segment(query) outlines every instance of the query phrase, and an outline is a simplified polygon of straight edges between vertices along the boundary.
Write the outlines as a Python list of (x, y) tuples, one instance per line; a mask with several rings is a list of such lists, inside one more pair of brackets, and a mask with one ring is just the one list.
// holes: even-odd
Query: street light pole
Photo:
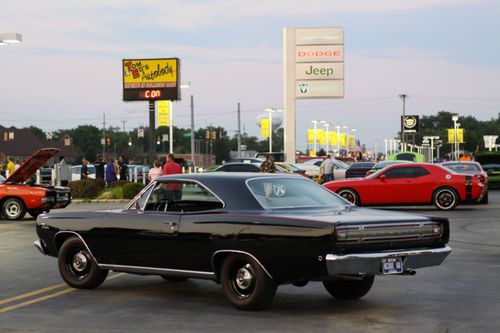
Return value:
[(15, 44), (23, 42), (22, 41), (22, 34), (18, 33), (0, 33), (0, 46), (11, 44)]
[(195, 132), (194, 119), (194, 99), (193, 95), (190, 95), (190, 99), (191, 119), (191, 143), (191, 160), (193, 161), (193, 165), (195, 165), (195, 139), (194, 134), (195, 136), (194, 130)]
[(316, 157), (317, 155), (317, 124), (320, 122), (316, 120), (312, 120), (314, 131), (314, 150)]
[(457, 127), (458, 115), (453, 115), (452, 118), (452, 120), (454, 124), (453, 130), (454, 132), (454, 140), (452, 152), (452, 156), (453, 156), (455, 160), (458, 160), (457, 155)]
[(330, 124), (324, 120), (320, 122), (325, 126), (326, 130), (326, 153), (328, 156), (329, 152), (329, 128)]
[(273, 131), (272, 118), (272, 113), (277, 112), (283, 112), (283, 110), (282, 109), (274, 108), (266, 108), (265, 111), (268, 112), (269, 112), (269, 153), (272, 153), (272, 135)]
[(337, 125), (335, 126), (337, 130), (337, 156), (340, 157), (340, 130), (341, 126)]
[(401, 129), (401, 135), (402, 151), (405, 151), (406, 149), (406, 141), (404, 129), (405, 108), (405, 101), (408, 96), (405, 94), (400, 94), (399, 96), (402, 100), (403, 102), (402, 117), (400, 121)]

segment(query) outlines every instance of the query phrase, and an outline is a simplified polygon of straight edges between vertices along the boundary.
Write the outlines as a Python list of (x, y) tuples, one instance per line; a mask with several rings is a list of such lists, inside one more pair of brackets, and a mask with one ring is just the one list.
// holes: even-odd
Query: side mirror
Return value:
[(380, 181), (385, 182), (386, 178), (386, 176), (387, 175), (383, 174), (379, 176)]

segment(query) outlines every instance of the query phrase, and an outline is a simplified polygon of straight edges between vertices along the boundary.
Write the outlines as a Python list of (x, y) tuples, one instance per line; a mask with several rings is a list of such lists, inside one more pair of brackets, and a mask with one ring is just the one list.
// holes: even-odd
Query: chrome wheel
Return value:
[(353, 191), (348, 189), (344, 189), (337, 192), (337, 194), (346, 200), (353, 204), (358, 204), (358, 199), (357, 194)]
[(250, 264), (246, 263), (243, 267), (236, 269), (234, 276), (232, 280), (232, 289), (239, 297), (244, 298), (248, 297), (252, 294), (255, 284), (255, 278), (253, 270)]
[(457, 202), (457, 195), (454, 190), (446, 188), (447, 189), (441, 189), (437, 192), (436, 193), (434, 199), (434, 203), (437, 208), (443, 210), (448, 210), (452, 209), (456, 206)]
[(68, 270), (73, 276), (75, 278), (80, 280), (86, 277), (90, 270), (90, 266), (91, 260), (90, 256), (86, 250), (82, 248), (78, 247), (74, 247), (66, 257), (66, 266)]
[(16, 198), (10, 198), (6, 200), (5, 200), (2, 207), (2, 212), (4, 217), (9, 220), (19, 220), (23, 218), (26, 212), (25, 209), (24, 203), (20, 199)]
[(78, 272), (82, 272), (87, 268), (87, 264), (88, 262), (87, 258), (83, 253), (82, 251), (81, 251), (74, 255), (72, 265), (74, 270)]

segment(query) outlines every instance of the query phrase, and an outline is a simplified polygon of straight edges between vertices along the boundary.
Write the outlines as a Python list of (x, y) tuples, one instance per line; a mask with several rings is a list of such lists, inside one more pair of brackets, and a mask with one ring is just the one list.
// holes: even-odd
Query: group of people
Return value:
[[(94, 164), (96, 173), (95, 178), (98, 179), (105, 180), (106, 186), (110, 186), (114, 182), (120, 180), (127, 180), (128, 167), (126, 163), (123, 155), (120, 155), (116, 161), (113, 157), (108, 158), (107, 163), (103, 160), (103, 158), (100, 154)], [(82, 165), (80, 173), (80, 180), (89, 179), (88, 159), (84, 158), (82, 162)]]
[(153, 162), (153, 166), (150, 170), (148, 176), (149, 180), (151, 181), (162, 175), (178, 174), (182, 174), (182, 169), (181, 165), (175, 162), (175, 156), (172, 154), (167, 154), (167, 160), (162, 167), (160, 160), (156, 160)]
[(19, 160), (15, 160), (11, 157), (8, 157), (6, 163), (1, 163), (0, 161), (0, 174), (5, 177), (7, 177), (7, 175), (12, 175), (12, 173), (19, 168), (20, 164), (21, 164)]

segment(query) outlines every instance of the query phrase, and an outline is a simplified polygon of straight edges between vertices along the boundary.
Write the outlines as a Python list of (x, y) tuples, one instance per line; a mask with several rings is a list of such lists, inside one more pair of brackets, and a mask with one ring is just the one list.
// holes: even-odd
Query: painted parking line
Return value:
[[(23, 294), (5, 299), (0, 301), (0, 305), (8, 305), (4, 307), (0, 307), (0, 314), (1, 314), (37, 303), (50, 299), (72, 292), (79, 290), (77, 289), (68, 287), (50, 294), (44, 295), (36, 298), (28, 299), (33, 296), (39, 295), (68, 285), (64, 284), (58, 284)], [(126, 273), (117, 273), (107, 278), (106, 281), (112, 280), (120, 277), (126, 275)], [(25, 301), (18, 303), (15, 302), (21, 300), (25, 300)]]

